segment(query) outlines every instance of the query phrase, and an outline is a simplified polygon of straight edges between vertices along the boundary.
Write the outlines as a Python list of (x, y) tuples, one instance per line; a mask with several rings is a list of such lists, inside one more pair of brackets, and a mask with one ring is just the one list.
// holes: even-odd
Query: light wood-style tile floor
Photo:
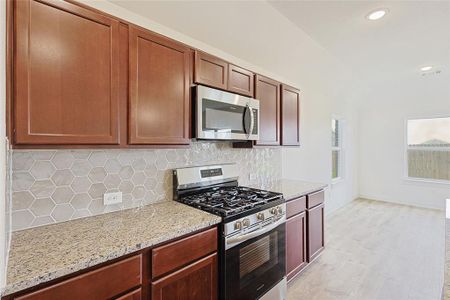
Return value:
[(326, 220), (326, 249), (319, 258), (310, 265), (295, 279), (288, 286), (288, 300), (417, 300), (439, 300), (443, 283), (444, 263), (445, 220), (443, 211), (425, 209), (370, 200), (358, 199), (335, 212)]

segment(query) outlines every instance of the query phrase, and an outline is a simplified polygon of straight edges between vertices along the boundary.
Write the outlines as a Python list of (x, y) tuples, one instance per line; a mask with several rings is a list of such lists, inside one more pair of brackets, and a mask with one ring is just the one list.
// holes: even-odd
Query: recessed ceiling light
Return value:
[(425, 72), (428, 71), (429, 71), (434, 67), (430, 66), (423, 66), (425, 67), (421, 67), (420, 70)]
[(365, 17), (369, 20), (376, 20), (380, 19), (386, 15), (387, 11), (387, 9), (378, 9), (376, 10), (371, 12)]

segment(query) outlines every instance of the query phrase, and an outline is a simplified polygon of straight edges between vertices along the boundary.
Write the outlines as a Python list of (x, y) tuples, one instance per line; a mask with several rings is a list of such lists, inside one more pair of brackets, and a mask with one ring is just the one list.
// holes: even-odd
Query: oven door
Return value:
[(255, 236), (230, 248), (225, 251), (225, 271), (224, 278), (225, 280), (224, 291), (226, 295), (224, 299), (258, 299), (284, 278), (285, 274), (285, 223), (283, 218), (281, 223), (269, 231), (257, 236)]
[(197, 139), (204, 139), (231, 140), (258, 140), (259, 114), (259, 101), (254, 99), (215, 89), (202, 86), (197, 86), (196, 95), (196, 117)]

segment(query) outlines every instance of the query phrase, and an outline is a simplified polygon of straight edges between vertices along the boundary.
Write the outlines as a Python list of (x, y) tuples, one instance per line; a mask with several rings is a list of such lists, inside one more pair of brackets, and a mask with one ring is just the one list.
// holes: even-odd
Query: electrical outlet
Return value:
[(114, 192), (112, 193), (105, 193), (103, 199), (103, 204), (106, 205), (110, 205), (120, 203), (122, 203), (122, 192)]
[(258, 176), (254, 173), (249, 173), (249, 179), (251, 182), (256, 181), (257, 177)]

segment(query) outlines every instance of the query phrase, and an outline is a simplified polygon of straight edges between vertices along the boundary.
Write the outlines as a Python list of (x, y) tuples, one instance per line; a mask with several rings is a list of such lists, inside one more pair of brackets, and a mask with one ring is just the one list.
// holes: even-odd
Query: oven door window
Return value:
[(250, 112), (247, 111), (247, 107), (202, 98), (202, 130), (205, 132), (230, 133), (241, 134), (246, 134), (250, 127)]
[(265, 234), (252, 239), (227, 250), (226, 253), (226, 275), (225, 275), (227, 299), (256, 299), (263, 295), (282, 279), (285, 275), (285, 225), (283, 224), (273, 230)]

